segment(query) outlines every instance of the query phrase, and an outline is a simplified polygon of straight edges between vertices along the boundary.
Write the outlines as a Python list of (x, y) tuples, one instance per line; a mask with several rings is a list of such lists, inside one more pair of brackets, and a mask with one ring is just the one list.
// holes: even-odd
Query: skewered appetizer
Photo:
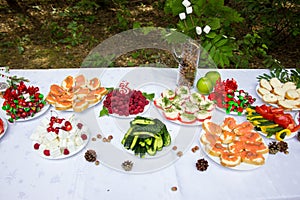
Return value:
[(20, 83), (16, 84), (13, 85), (6, 89), (6, 90), (3, 96), (4, 100), (5, 100), (2, 107), (2, 111), (3, 109), (9, 117), (8, 121), (13, 122), (19, 119), (25, 119), (31, 117), (32, 117), (42, 109), (43, 109), (46, 103), (44, 99), (44, 95), (39, 92), (39, 88), (38, 87), (30, 86), (26, 86), (24, 82), (22, 80)]
[(262, 165), (266, 162), (263, 154), (268, 153), (268, 146), (266, 146), (260, 134), (253, 130), (254, 126), (250, 122), (246, 121), (238, 124), (235, 119), (231, 117), (226, 117), (221, 125), (215, 123), (209, 120), (205, 120), (202, 126), (204, 132), (201, 136), (200, 141), (205, 146), (205, 150), (209, 155), (221, 158), (220, 159), (220, 164), (226, 167), (234, 167), (238, 166), (242, 162), (254, 165)]
[(58, 110), (65, 110), (72, 109), (76, 112), (81, 112), (88, 108), (89, 106), (99, 102), (108, 91), (103, 87), (101, 87), (101, 83), (99, 79), (95, 78), (88, 80), (82, 74), (75, 77), (71, 76), (67, 76), (62, 82), (61, 85), (54, 84), (50, 86), (50, 91), (47, 96), (46, 101), (51, 104)]

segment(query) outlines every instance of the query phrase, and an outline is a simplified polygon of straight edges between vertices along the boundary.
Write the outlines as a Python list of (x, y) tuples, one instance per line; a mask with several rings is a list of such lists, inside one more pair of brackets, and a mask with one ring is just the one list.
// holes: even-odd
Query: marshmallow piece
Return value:
[(203, 31), (207, 34), (210, 32), (211, 28), (210, 26), (206, 25), (203, 29)]
[(60, 140), (60, 145), (59, 143), (60, 148), (64, 149), (65, 148), (67, 147), (67, 139), (62, 139), (64, 140)]
[(48, 143), (48, 147), (50, 148), (54, 148), (59, 146), (60, 143), (58, 139), (54, 139), (56, 140), (53, 140)]
[(77, 146), (81, 146), (83, 143), (83, 141), (81, 137), (78, 136), (77, 135), (75, 139), (75, 143)]
[(197, 35), (201, 35), (202, 32), (202, 28), (198, 26), (197, 25), (196, 30)]
[(186, 18), (186, 14), (184, 13), (180, 13), (179, 16), (181, 20), (187, 19)]
[(50, 155), (54, 158), (59, 156), (63, 154), (62, 153), (60, 149), (61, 148), (56, 147), (55, 148), (51, 148), (50, 151)]
[(191, 14), (193, 11), (192, 7), (186, 7), (186, 12), (187, 14)]
[(50, 132), (46, 134), (45, 133), (45, 137), (50, 141), (51, 141), (57, 138), (57, 136), (54, 132)]
[(75, 151), (76, 150), (74, 141), (68, 141), (67, 146), (67, 147), (70, 152), (70, 153)]
[(61, 130), (60, 130), (58, 134), (59, 139), (63, 139), (62, 140), (67, 138), (69, 134), (67, 131)]
[(44, 144), (40, 144), (38, 151), (43, 154), (43, 152), (46, 148), (46, 145)]
[(186, 0), (184, 0), (182, 3), (183, 6), (188, 7), (191, 5), (190, 1)]
[(75, 134), (69, 134), (67, 138), (69, 142), (70, 141), (74, 141), (75, 139)]

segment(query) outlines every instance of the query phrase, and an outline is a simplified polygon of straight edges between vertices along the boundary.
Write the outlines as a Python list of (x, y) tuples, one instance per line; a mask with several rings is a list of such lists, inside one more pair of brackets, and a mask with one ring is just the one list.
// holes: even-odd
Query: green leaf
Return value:
[(213, 30), (219, 29), (221, 27), (220, 18), (209, 18), (207, 21), (207, 23), (211, 28)]
[(226, 44), (228, 40), (226, 39), (222, 39), (218, 41), (215, 45), (216, 47), (220, 47)]
[(109, 92), (108, 93), (114, 90), (114, 88), (112, 87), (108, 87), (105, 89)]
[(205, 35), (205, 37), (210, 38), (212, 39), (216, 37), (217, 34), (216, 33), (211, 31), (211, 32)]
[(143, 92), (142, 95), (147, 99), (151, 101), (152, 101), (155, 96), (155, 94), (153, 93), (148, 94), (145, 92)]
[(107, 108), (103, 106), (102, 110), (100, 112), (99, 117), (106, 116), (110, 115), (109, 114), (108, 109)]

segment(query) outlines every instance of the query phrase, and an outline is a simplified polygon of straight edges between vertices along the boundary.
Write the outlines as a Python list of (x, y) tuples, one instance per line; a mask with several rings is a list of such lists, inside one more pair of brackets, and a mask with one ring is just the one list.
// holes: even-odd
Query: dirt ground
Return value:
[[(55, 4), (34, 5), (34, 1), (27, 10), (31, 17), (26, 17), (10, 9), (4, 0), (0, 0), (0, 66), (8, 66), (11, 68), (28, 69), (33, 68), (41, 69), (54, 68), (78, 68), (84, 59), (93, 48), (106, 39), (133, 26), (134, 22), (138, 22), (142, 26), (170, 27), (170, 24), (176, 24), (173, 18), (164, 13), (159, 1), (155, 4), (150, 4), (132, 3), (128, 4), (128, 13), (123, 12), (124, 17), (118, 18), (116, 13), (123, 13), (116, 8), (104, 6), (99, 8), (91, 15), (95, 20), (91, 23), (81, 18), (76, 20), (77, 24), (72, 28), (66, 28), (74, 20), (69, 16), (61, 16), (60, 13), (66, 13), (67, 5), (59, 3)], [(135, 66), (149, 62), (152, 63), (162, 63), (168, 66), (172, 67), (176, 66), (174, 59), (168, 52), (148, 50), (141, 53), (129, 54), (124, 55), (117, 59), (114, 66), (118, 67)], [(299, 67), (299, 54), (300, 40), (296, 41), (287, 41), (284, 46), (270, 53), (286, 67)], [(248, 68), (264, 68), (260, 60), (254, 60)], [(61, 42), (67, 38), (70, 42)], [(58, 35), (59, 31), (62, 31), (62, 35)], [(70, 43), (75, 41), (76, 45)], [(72, 35), (74, 33), (78, 34), (76, 36)]]

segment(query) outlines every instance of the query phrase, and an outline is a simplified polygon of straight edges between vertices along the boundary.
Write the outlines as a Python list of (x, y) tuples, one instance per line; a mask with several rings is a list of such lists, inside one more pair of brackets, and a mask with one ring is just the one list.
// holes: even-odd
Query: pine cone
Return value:
[(128, 160), (126, 161), (124, 161), (121, 166), (122, 166), (122, 168), (126, 171), (131, 171), (131, 170), (133, 166), (133, 162)]
[(269, 143), (268, 147), (269, 149), (269, 153), (272, 154), (276, 154), (279, 150), (279, 149), (278, 145), (276, 141)]
[(208, 161), (203, 158), (201, 159), (200, 159), (197, 161), (196, 166), (197, 170), (202, 171), (206, 171), (209, 165), (208, 166)]
[(284, 152), (286, 154), (290, 153), (288, 151), (288, 143), (283, 141), (280, 141), (278, 144), (278, 148), (280, 152)]
[(97, 155), (95, 151), (93, 150), (87, 150), (87, 151), (84, 156), (87, 161), (90, 162), (95, 162), (97, 157)]

